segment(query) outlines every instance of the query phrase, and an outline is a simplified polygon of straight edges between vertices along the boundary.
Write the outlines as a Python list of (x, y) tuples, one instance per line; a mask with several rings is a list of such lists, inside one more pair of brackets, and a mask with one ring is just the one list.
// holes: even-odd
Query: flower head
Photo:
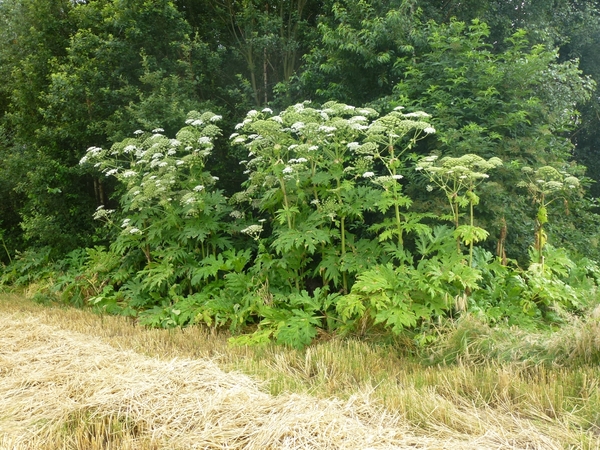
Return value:
[(319, 131), (322, 131), (326, 133), (331, 133), (337, 130), (337, 128), (332, 126), (328, 126), (322, 125), (319, 127)]
[(251, 225), (241, 230), (242, 233), (251, 236), (253, 239), (258, 240), (263, 229), (262, 225)]
[(422, 111), (418, 111), (416, 112), (415, 112), (404, 114), (404, 117), (415, 118), (427, 118), (431, 117), (430, 115)]

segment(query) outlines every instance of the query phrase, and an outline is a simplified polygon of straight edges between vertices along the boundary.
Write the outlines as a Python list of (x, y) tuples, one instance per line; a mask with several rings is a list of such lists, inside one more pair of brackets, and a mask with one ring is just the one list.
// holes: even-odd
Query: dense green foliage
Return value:
[(163, 327), (199, 323), (252, 332), (239, 339), (260, 342), (270, 339), (301, 348), (322, 330), (347, 334), (382, 328), (394, 333), (409, 332), (422, 343), (435, 320), (473, 310), (490, 323), (537, 324), (559, 323), (594, 301), (600, 254), (595, 200), (588, 194), (591, 181), (600, 177), (594, 162), (597, 138), (597, 87), (600, 71), (593, 48), (600, 36), (599, 9), (595, 2), (485, 2), (445, 2), (443, 7), (427, 0), (314, 2), (307, 0), (263, 2), (98, 0), (52, 4), (45, 0), (6, 0), (0, 4), (0, 252), (3, 285), (47, 283), (38, 295), (61, 296), (65, 301), (137, 317), (145, 324)]

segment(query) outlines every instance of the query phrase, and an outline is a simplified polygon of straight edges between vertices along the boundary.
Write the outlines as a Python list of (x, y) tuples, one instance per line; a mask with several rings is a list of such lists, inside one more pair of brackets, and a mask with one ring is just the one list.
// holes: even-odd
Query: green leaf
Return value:
[(310, 313), (297, 309), (292, 310), (293, 315), (285, 321), (279, 323), (274, 334), (278, 343), (285, 344), (297, 349), (301, 349), (310, 344), (317, 334), (317, 328), (320, 324), (320, 318), (315, 317)]
[(454, 237), (461, 240), (464, 244), (469, 245), (485, 240), (490, 234), (484, 229), (480, 227), (468, 225), (460, 225), (454, 232)]

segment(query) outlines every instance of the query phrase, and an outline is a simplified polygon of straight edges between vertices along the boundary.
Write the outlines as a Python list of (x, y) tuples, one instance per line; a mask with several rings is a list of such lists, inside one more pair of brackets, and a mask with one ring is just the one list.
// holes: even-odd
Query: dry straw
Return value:
[(257, 382), (245, 375), (223, 372), (213, 361), (184, 359), (163, 360), (112, 347), (89, 336), (48, 326), (35, 317), (21, 314), (0, 315), (0, 449), (99, 449), (394, 449), (500, 449), (515, 448), (548, 449), (560, 448), (553, 440), (525, 426), (517, 438), (511, 440), (496, 431), (477, 436), (459, 435), (449, 438), (447, 429), (431, 430), (424, 437), (401, 416), (388, 413), (369, 399), (368, 393), (358, 394), (349, 400), (322, 399), (296, 394), (269, 395)]

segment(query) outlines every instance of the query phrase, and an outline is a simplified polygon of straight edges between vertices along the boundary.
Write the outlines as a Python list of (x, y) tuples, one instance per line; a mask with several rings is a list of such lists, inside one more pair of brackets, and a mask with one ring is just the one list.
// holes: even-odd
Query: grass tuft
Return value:
[(572, 367), (595, 366), (600, 364), (600, 305), (583, 317), (571, 316), (562, 327), (556, 330), (529, 330), (516, 327), (491, 327), (482, 321), (470, 315), (466, 315), (451, 325), (441, 334), (441, 338), (428, 350), (430, 361), (435, 364), (444, 364), (460, 362), (472, 364), (483, 364), (493, 360), (502, 363), (514, 363), (525, 366), (533, 366), (542, 365), (556, 367)]

